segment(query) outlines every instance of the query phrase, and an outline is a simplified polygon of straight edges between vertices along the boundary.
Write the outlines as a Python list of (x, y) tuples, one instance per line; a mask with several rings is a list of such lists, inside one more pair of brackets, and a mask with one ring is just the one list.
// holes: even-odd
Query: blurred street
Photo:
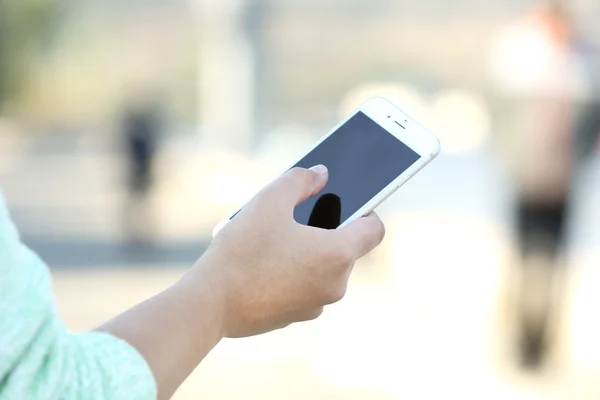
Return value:
[(89, 267), (109, 265), (132, 259), (158, 265), (167, 262), (179, 262), (189, 264), (195, 260), (207, 243), (208, 237), (171, 238), (167, 236), (152, 246), (126, 246), (122, 214), (126, 196), (123, 174), (123, 156), (113, 145), (96, 142), (101, 136), (81, 136), (71, 133), (58, 133), (35, 142), (22, 144), (20, 149), (4, 147), (3, 156), (11, 159), (10, 173), (2, 176), (2, 184), (13, 205), (12, 213), (20, 228), (26, 242), (36, 249), (51, 265), (62, 267)]
[[(371, 96), (386, 96), (441, 138), (443, 153), (377, 210), (388, 228), (384, 244), (356, 265), (345, 300), (328, 308), (321, 319), (255, 338), (223, 341), (183, 385), (174, 399), (434, 399), (589, 400), (600, 398), (600, 163), (600, 125), (600, 2), (589, 0), (404, 1), (292, 0), (156, 0), (143, 2), (40, 0), (0, 1), (0, 186), (25, 243), (41, 255), (52, 270), (59, 312), (73, 331), (86, 331), (172, 284), (190, 268), (210, 243), (212, 228), (307, 150), (321, 136)], [(533, 256), (533, 265), (564, 279), (563, 302), (553, 291), (555, 342), (538, 371), (519, 366), (520, 312), (517, 290), (524, 279), (517, 232), (530, 222), (545, 235), (556, 233), (562, 267), (553, 268)], [(536, 205), (566, 206), (566, 216), (552, 226), (552, 213), (528, 220), (515, 211), (533, 198)], [(536, 294), (545, 283), (539, 280), (522, 292)], [(572, 162), (583, 162), (572, 182), (569, 170)]]
[[(258, 398), (335, 398), (346, 399), (431, 398), (447, 395), (474, 398), (548, 399), (561, 398), (594, 399), (600, 392), (595, 373), (600, 373), (600, 323), (590, 323), (600, 299), (600, 274), (592, 268), (599, 261), (600, 221), (593, 209), (600, 201), (600, 175), (592, 173), (579, 186), (582, 200), (577, 205), (572, 241), (571, 292), (576, 293), (563, 313), (571, 328), (563, 331), (562, 348), (549, 372), (540, 376), (519, 374), (510, 357), (510, 322), (502, 296), (506, 293), (511, 262), (510, 199), (492, 153), (483, 149), (463, 157), (443, 156), (383, 205), (380, 211), (389, 228), (385, 246), (358, 266), (347, 299), (329, 309), (321, 320), (257, 338), (223, 342), (180, 391), (178, 398), (243, 398), (250, 393)], [(118, 215), (122, 197), (116, 168), (118, 156), (113, 150), (95, 151), (83, 141), (64, 135), (64, 140), (22, 146), (19, 157), (14, 150), (9, 173), (0, 177), (25, 240), (53, 266), (59, 309), (73, 330), (89, 329), (175, 281), (202, 252), (209, 234), (159, 239), (157, 245), (130, 255), (136, 262), (128, 262), (127, 248), (114, 239), (122, 236)]]

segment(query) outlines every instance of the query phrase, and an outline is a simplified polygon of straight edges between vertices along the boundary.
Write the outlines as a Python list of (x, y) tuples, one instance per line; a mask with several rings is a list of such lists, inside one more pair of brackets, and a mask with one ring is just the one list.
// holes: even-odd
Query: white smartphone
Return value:
[[(369, 214), (379, 205), (439, 154), (441, 148), (438, 138), (385, 98), (376, 97), (367, 101), (349, 117), (334, 128), (300, 159), (289, 168), (297, 167), (308, 168), (322, 163), (329, 169), (329, 181), (320, 193), (297, 206), (294, 211), (294, 218), (298, 223), (328, 229), (339, 229), (356, 219)], [(241, 208), (217, 225), (213, 231), (213, 236), (234, 217)]]

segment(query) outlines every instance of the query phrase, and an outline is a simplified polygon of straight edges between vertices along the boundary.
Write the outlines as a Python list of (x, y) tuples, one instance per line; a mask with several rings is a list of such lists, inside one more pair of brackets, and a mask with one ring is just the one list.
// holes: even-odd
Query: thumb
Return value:
[(328, 171), (326, 167), (322, 165), (318, 165), (308, 169), (300, 168), (296, 167), (291, 169), (263, 190), (262, 196), (268, 196), (284, 202), (286, 206), (294, 207), (304, 201), (320, 192), (326, 186), (328, 179)]

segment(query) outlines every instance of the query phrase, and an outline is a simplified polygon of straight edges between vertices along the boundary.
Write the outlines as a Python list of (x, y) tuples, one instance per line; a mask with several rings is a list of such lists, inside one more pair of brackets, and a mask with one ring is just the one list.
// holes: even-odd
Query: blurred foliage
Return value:
[(28, 75), (36, 60), (35, 55), (42, 54), (48, 46), (53, 35), (57, 32), (60, 15), (60, 2), (56, 0), (0, 0), (0, 110), (5, 102), (13, 96), (17, 95)]

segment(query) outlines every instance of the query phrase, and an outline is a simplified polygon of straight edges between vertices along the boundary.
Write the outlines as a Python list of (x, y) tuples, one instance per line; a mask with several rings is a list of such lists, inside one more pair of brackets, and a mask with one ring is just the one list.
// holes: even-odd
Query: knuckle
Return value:
[(327, 304), (331, 304), (336, 303), (342, 300), (344, 297), (346, 293), (346, 288), (347, 287), (339, 285), (341, 286), (334, 287), (329, 290), (326, 295), (326, 299)]
[(318, 174), (311, 170), (299, 167), (294, 167), (288, 172), (297, 185), (307, 185), (311, 186), (314, 185), (318, 178)]
[(288, 176), (292, 179), (300, 182), (302, 181), (306, 181), (310, 176), (309, 171), (305, 169), (298, 167), (294, 167), (288, 171)]
[(346, 267), (354, 263), (355, 262), (354, 253), (353, 249), (349, 246), (341, 246), (338, 250), (336, 254), (336, 259), (338, 264), (343, 266)]
[(377, 224), (376, 228), (377, 236), (377, 243), (379, 244), (384, 240), (386, 233), (386, 228), (383, 222), (379, 219), (377, 219)]
[(360, 240), (362, 246), (367, 253), (373, 250), (381, 244), (385, 236), (385, 227), (382, 221), (378, 218), (374, 218), (365, 229), (364, 236)]
[(316, 309), (311, 311), (308, 316), (307, 320), (314, 320), (318, 318), (322, 315), (324, 311), (324, 307), (320, 307)]

